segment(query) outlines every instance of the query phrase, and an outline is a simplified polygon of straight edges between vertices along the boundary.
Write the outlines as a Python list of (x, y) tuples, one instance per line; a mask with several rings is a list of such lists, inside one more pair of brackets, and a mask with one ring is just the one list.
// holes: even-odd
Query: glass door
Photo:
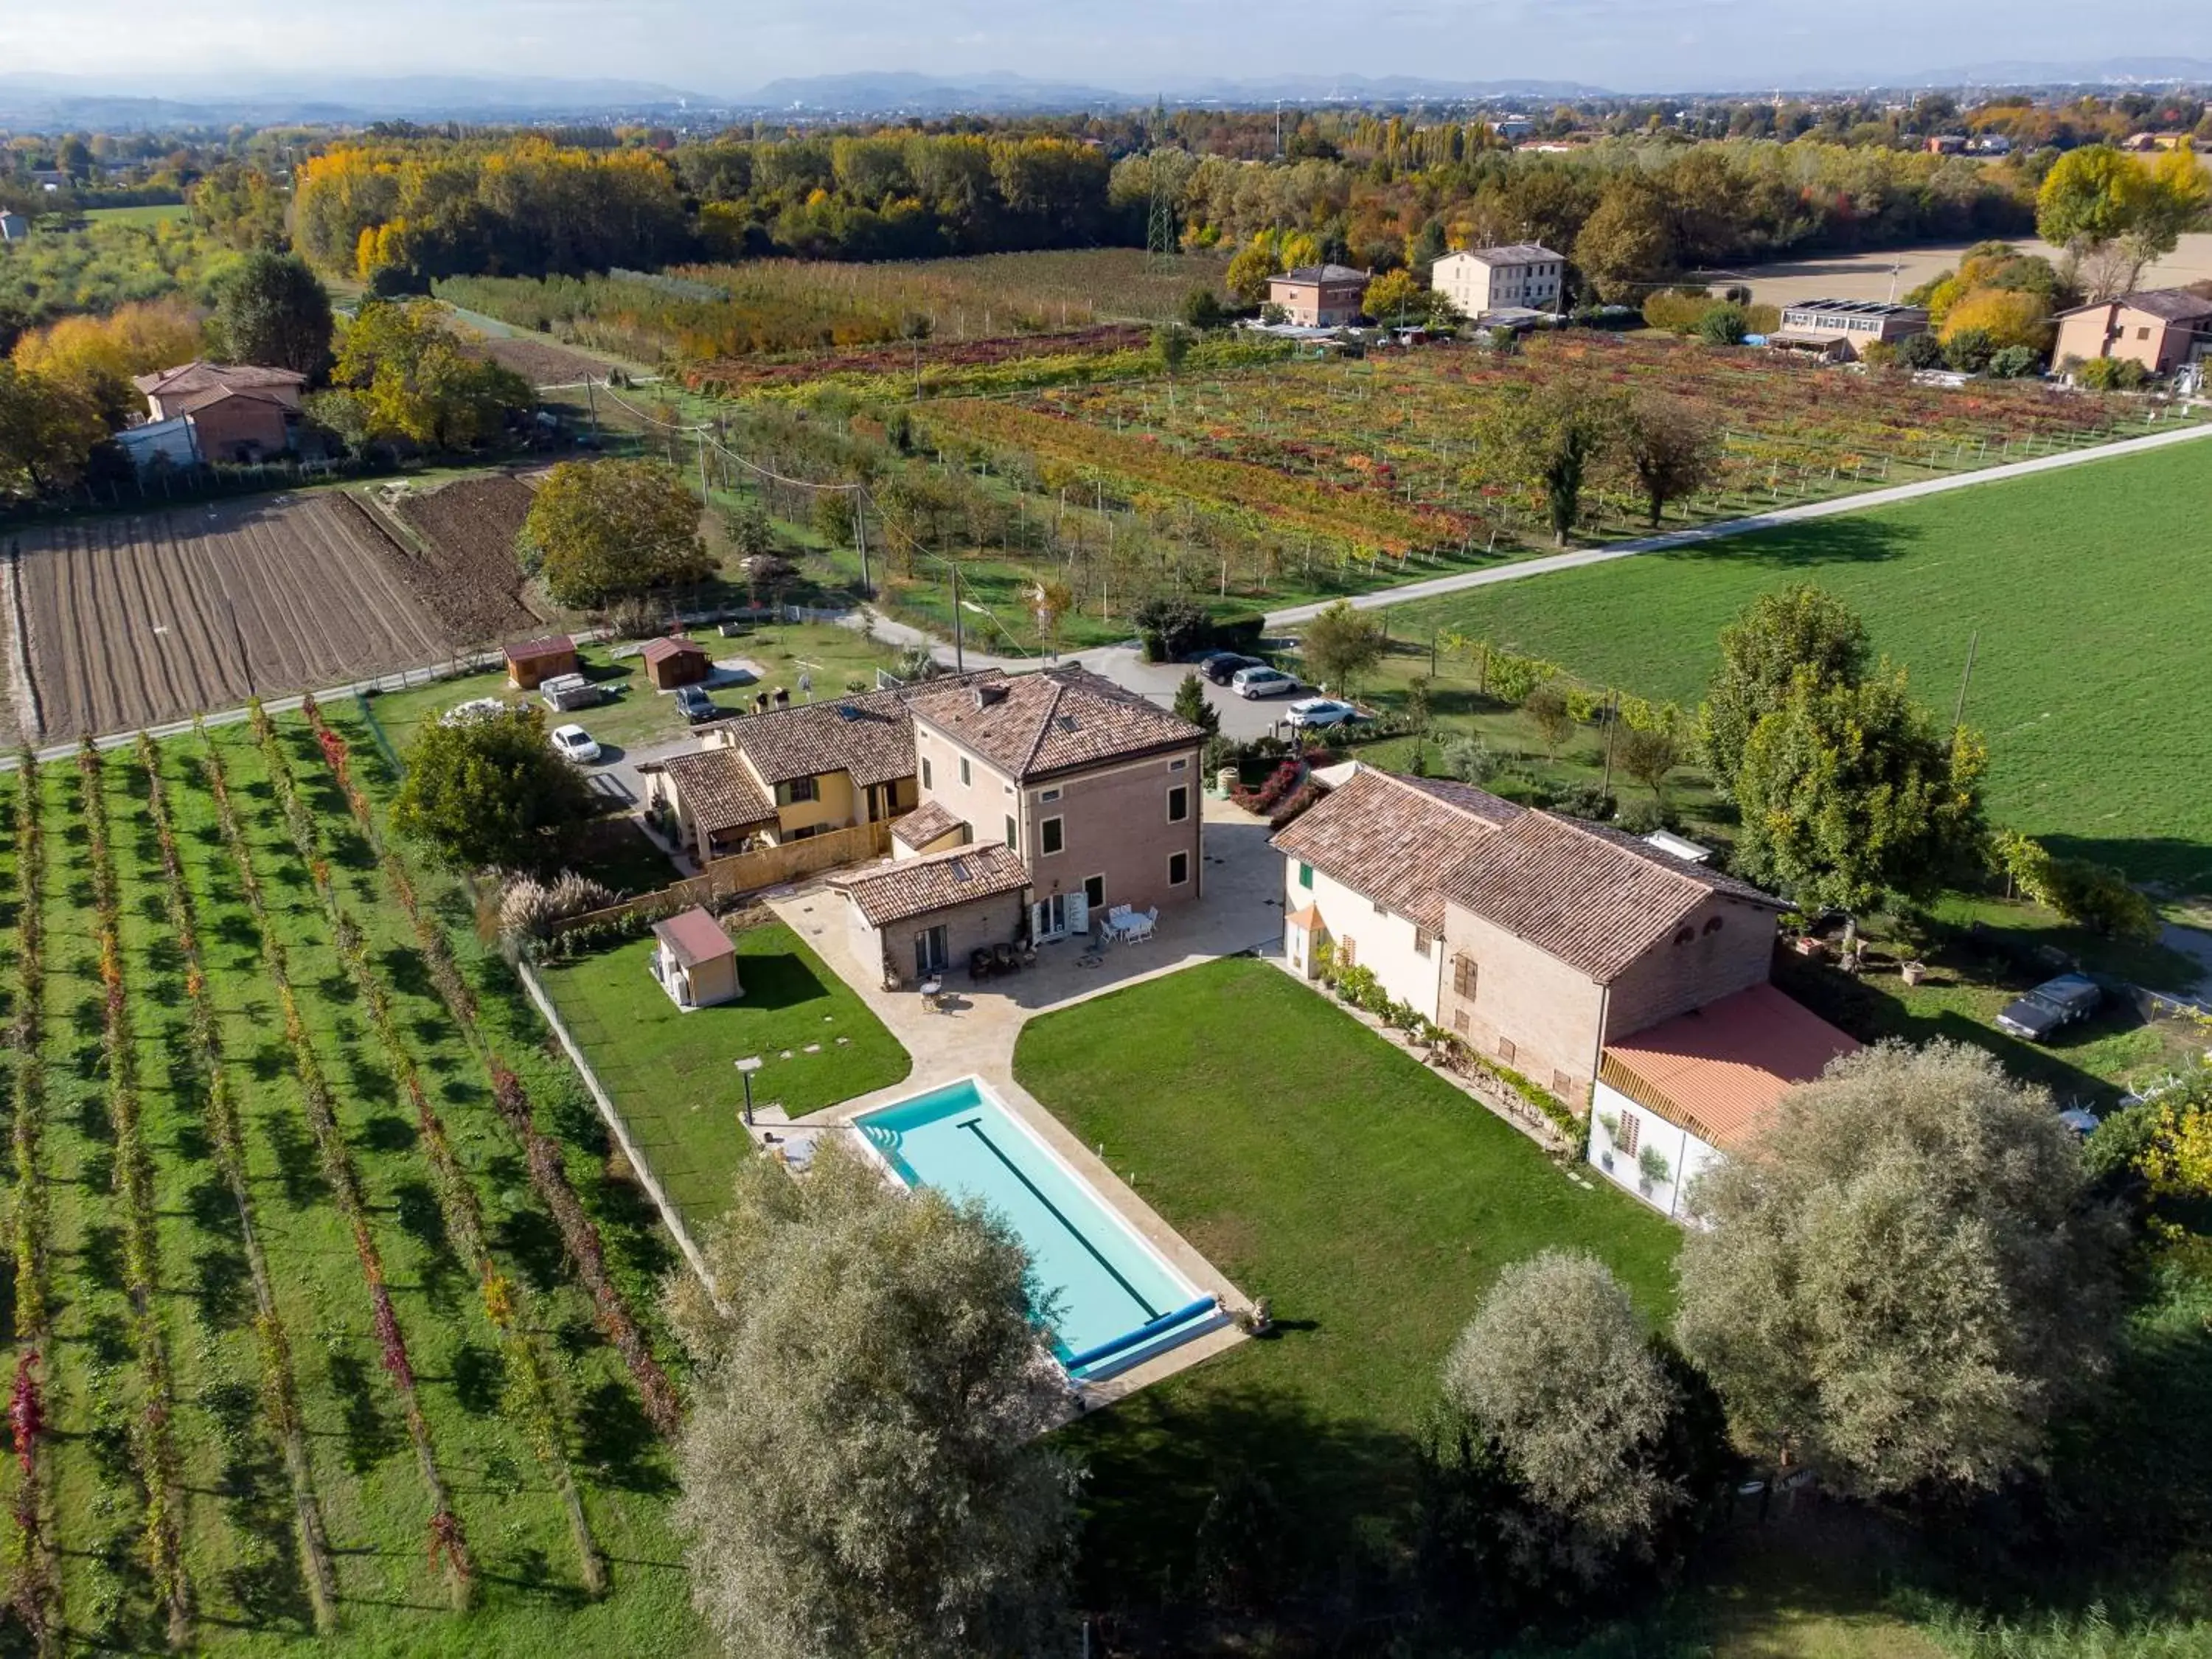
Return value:
[(1043, 942), (1065, 938), (1068, 931), (1067, 895), (1058, 894), (1036, 901), (1032, 907), (1032, 936), (1036, 942)]
[(948, 957), (946, 928), (940, 925), (918, 933), (915, 937), (916, 970), (919, 976), (927, 977), (942, 973), (946, 966)]

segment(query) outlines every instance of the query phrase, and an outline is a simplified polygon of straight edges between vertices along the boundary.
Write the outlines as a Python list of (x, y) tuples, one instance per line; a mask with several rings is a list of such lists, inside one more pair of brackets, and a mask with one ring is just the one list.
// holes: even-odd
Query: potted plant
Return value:
[(1656, 1146), (1646, 1146), (1638, 1155), (1639, 1190), (1648, 1196), (1655, 1186), (1665, 1182), (1671, 1176), (1671, 1164)]
[(1901, 964), (1900, 972), (1905, 984), (1910, 987), (1919, 986), (1924, 978), (1927, 971), (1924, 963), (1916, 959), (1906, 961)]

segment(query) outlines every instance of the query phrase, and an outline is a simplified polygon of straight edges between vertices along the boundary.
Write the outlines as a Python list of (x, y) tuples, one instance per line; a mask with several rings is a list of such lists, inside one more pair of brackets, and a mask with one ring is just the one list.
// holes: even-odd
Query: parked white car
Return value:
[(1340, 726), (1358, 720), (1364, 717), (1355, 707), (1348, 703), (1329, 698), (1310, 698), (1293, 703), (1285, 712), (1285, 723), (1296, 729), (1322, 729)]
[(550, 743), (563, 757), (581, 765), (597, 761), (601, 756), (601, 747), (580, 725), (569, 724), (555, 728), (550, 735)]
[(1297, 689), (1298, 682), (1293, 678), (1271, 667), (1255, 666), (1240, 670), (1231, 681), (1231, 689), (1240, 696), (1250, 699), (1290, 695)]

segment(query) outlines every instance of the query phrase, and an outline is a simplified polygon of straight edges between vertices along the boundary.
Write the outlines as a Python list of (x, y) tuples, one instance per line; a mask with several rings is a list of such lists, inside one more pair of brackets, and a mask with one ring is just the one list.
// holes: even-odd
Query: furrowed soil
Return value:
[(20, 538), (17, 580), (34, 718), (23, 738), (46, 742), (143, 727), (237, 705), (253, 695), (269, 696), (321, 688), (406, 667), (444, 655), (454, 639), (398, 579), (370, 538), (359, 514), (332, 494), (273, 496), (154, 514), (125, 515), (35, 529)]
[(531, 487), (513, 476), (501, 474), (459, 481), (428, 492), (406, 489), (384, 496), (418, 545), (396, 546), (401, 578), (457, 641), (492, 642), (539, 630), (545, 620), (529, 608), (515, 547), (534, 495)]

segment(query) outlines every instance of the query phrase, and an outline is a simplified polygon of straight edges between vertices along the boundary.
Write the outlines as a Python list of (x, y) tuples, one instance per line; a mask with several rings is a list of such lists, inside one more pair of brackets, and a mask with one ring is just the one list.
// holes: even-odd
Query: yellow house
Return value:
[(722, 721), (704, 729), (701, 750), (672, 757), (646, 775), (647, 807), (702, 862), (765, 846), (778, 845), (860, 824), (889, 821), (912, 811), (918, 802), (914, 735), (904, 693), (888, 690)]

